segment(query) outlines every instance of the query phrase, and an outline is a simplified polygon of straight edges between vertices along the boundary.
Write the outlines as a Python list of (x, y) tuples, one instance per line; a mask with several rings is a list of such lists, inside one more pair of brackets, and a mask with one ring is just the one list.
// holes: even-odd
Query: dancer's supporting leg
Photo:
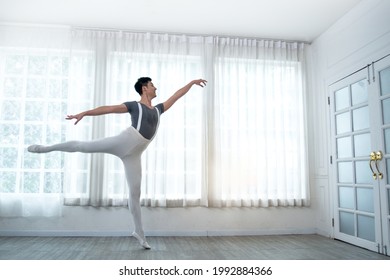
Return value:
[(136, 152), (132, 154), (123, 158), (122, 159), (124, 165), (126, 177), (129, 188), (129, 208), (132, 214), (135, 228), (133, 235), (145, 249), (150, 249), (150, 246), (147, 242), (144, 233), (142, 223), (140, 202), (141, 186), (142, 171), (141, 160), (141, 152)]

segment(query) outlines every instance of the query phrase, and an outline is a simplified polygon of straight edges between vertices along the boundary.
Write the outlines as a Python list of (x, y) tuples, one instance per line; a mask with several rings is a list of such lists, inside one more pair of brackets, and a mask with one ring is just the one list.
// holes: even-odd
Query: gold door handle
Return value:
[(375, 162), (376, 164), (376, 154), (375, 152), (371, 152), (370, 157), (369, 165), (373, 175), (373, 179), (375, 180), (377, 179), (377, 175), (373, 169), (372, 164), (372, 162)]
[(376, 170), (378, 171), (378, 175), (379, 179), (383, 179), (383, 173), (380, 172), (378, 165), (378, 161), (381, 161), (382, 159), (382, 153), (383, 152), (379, 151), (375, 153), (375, 162)]

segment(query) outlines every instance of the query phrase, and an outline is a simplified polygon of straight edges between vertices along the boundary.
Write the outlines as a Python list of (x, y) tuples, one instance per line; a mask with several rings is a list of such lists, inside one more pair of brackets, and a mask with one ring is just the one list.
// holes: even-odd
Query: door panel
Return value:
[[(334, 234), (335, 238), (384, 254), (389, 254), (390, 238), (390, 179), (388, 175), (390, 171), (390, 55), (388, 57), (376, 62), (364, 69), (330, 86), (330, 95), (332, 146), (333, 168), (334, 220)], [(370, 81), (368, 73), (373, 73)]]
[(361, 71), (333, 85), (330, 89), (332, 125), (333, 153), (335, 160), (333, 164), (334, 176), (335, 195), (337, 203), (334, 207), (335, 231), (335, 238), (372, 250), (377, 250), (377, 240), (380, 236), (380, 220), (376, 218), (378, 210), (375, 206), (375, 188), (377, 181), (373, 179), (373, 174), (371, 167), (375, 170), (376, 167), (370, 156), (377, 139), (373, 135), (372, 123), (376, 120), (372, 115), (371, 100), (368, 93), (367, 71)]
[(390, 57), (387, 58), (375, 63), (375, 69), (374, 76), (379, 78), (379, 81), (374, 84), (375, 92), (379, 92), (378, 97), (380, 101), (381, 116), (380, 125), (380, 132), (381, 138), (380, 147), (384, 152), (384, 159), (379, 166), (384, 174), (384, 180), (380, 180), (379, 185), (379, 192), (381, 208), (380, 209), (381, 213), (382, 231), (382, 241), (380, 251), (384, 254), (390, 255), (388, 248), (390, 247), (390, 205), (390, 181), (389, 177), (390, 165)]

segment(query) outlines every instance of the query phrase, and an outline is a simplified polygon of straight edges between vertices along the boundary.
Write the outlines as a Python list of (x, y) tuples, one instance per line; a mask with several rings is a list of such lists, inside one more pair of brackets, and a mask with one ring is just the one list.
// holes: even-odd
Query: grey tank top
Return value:
[(160, 115), (164, 112), (164, 107), (162, 103), (158, 104), (152, 109), (141, 103), (134, 101), (129, 102), (122, 103), (125, 104), (131, 116), (132, 126), (145, 138), (149, 140), (153, 138), (156, 133), (158, 127)]

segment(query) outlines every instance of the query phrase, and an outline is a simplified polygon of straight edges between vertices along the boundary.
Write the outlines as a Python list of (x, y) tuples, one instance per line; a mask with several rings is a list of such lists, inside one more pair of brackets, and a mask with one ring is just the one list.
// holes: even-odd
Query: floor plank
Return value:
[(280, 236), (251, 236), (207, 237), (149, 237), (148, 242), (152, 246), (152, 250), (144, 250), (133, 237), (0, 237), (0, 260), (130, 260), (134, 259), (141, 260), (275, 260), (390, 260), (390, 258), (343, 242), (316, 235), (282, 235)]

